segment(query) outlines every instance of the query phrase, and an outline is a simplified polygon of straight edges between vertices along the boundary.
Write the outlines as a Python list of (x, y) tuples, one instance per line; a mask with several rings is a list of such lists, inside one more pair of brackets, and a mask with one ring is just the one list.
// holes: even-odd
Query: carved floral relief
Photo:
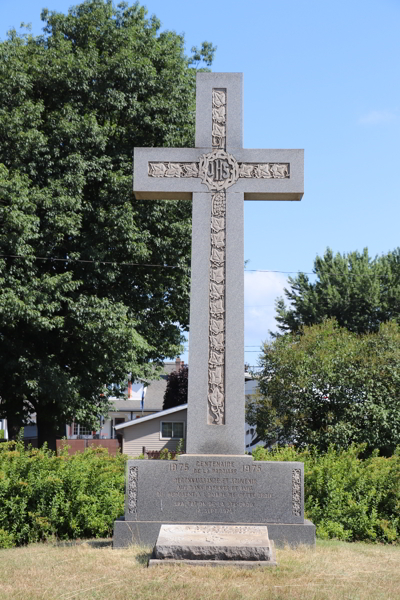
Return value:
[(212, 94), (212, 147), (224, 149), (226, 145), (226, 90), (213, 89)]
[(137, 488), (138, 470), (138, 466), (129, 466), (128, 485), (128, 513), (134, 515), (135, 520), (137, 517)]
[[(223, 149), (219, 149), (207, 154), (204, 154), (199, 157), (199, 162), (188, 163), (156, 162), (149, 162), (148, 171), (148, 175), (155, 178), (170, 177), (183, 178), (200, 177), (203, 183), (208, 187), (210, 191), (217, 191), (226, 189), (233, 185), (239, 178), (264, 179), (290, 179), (290, 167), (289, 163), (238, 163), (234, 157)], [(221, 173), (215, 173), (219, 167)], [(217, 179), (218, 175), (222, 178)]]
[(292, 474), (292, 509), (293, 515), (297, 516), (301, 516), (301, 469), (293, 469)]
[(212, 90), (212, 144), (214, 149), (212, 153), (201, 155), (199, 163), (199, 175), (203, 181), (213, 193), (211, 199), (211, 225), (210, 235), (211, 239), (209, 295), (209, 341), (208, 380), (208, 405), (209, 409), (208, 424), (222, 425), (225, 421), (225, 280), (225, 257), (226, 189), (237, 180), (239, 173), (239, 166), (234, 157), (225, 152), (226, 106), (226, 90)]

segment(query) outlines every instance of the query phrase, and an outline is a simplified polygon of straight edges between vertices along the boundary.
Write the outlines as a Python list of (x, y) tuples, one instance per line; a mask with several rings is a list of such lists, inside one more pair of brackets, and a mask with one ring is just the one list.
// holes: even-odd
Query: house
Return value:
[[(159, 451), (165, 449), (174, 452), (180, 439), (186, 440), (187, 408), (187, 404), (182, 405), (134, 419), (115, 425), (116, 433), (122, 436), (122, 452), (132, 458), (151, 451)], [(263, 443), (258, 439), (256, 428), (245, 423), (245, 450), (249, 452), (258, 445)], [(247, 398), (257, 390), (257, 381), (249, 374), (245, 372), (245, 397)]]
[(172, 371), (180, 369), (184, 363), (178, 357), (175, 362), (170, 362), (164, 363), (164, 373), (159, 379), (148, 381), (143, 380), (129, 381), (128, 386), (123, 392), (125, 398), (110, 397), (112, 407), (107, 416), (99, 416), (99, 424), (98, 429), (94, 431), (76, 422), (66, 425), (66, 436), (68, 440), (104, 440), (117, 439), (122, 435), (117, 433), (116, 426), (140, 418), (150, 416), (161, 411), (163, 406), (164, 394), (166, 389), (168, 376)]
[(175, 451), (180, 439), (186, 440), (187, 404), (178, 406), (123, 423), (119, 424), (115, 426), (117, 433), (122, 435), (122, 452), (131, 457), (136, 457), (148, 451), (159, 451), (165, 449), (171, 451)]

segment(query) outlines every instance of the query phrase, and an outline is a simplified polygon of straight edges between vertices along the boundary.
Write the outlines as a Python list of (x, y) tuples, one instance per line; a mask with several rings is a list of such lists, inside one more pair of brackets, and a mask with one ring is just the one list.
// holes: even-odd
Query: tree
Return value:
[[(87, 0), (63, 14), (43, 10), (44, 35), (36, 37), (11, 31), (7, 40), (0, 43), (0, 354), (0, 411), (16, 429), (32, 413), (36, 413), (40, 443), (46, 440), (53, 446), (59, 427), (73, 418), (90, 423), (107, 409), (107, 384), (121, 382), (129, 372), (135, 377), (151, 378), (162, 359), (180, 353), (181, 330), (188, 327), (191, 204), (183, 201), (136, 201), (132, 194), (132, 151), (134, 146), (192, 146), (194, 141), (195, 74), (184, 51), (184, 38), (172, 32), (161, 32), (157, 17), (146, 18), (146, 10), (138, 4), (121, 3), (114, 9), (111, 0)], [(209, 65), (215, 49), (205, 42), (199, 54)]]
[(282, 298), (278, 299), (276, 305), (278, 315), (276, 319), (281, 333), (290, 332), (300, 332), (304, 326), (320, 323), (327, 318), (335, 318), (339, 325), (357, 333), (377, 332), (381, 323), (394, 319), (400, 323), (400, 248), (372, 260), (366, 248), (362, 253), (354, 252), (342, 255), (338, 253), (334, 256), (329, 247), (322, 258), (317, 256), (314, 265), (314, 272), (318, 278), (313, 284), (304, 272), (293, 278), (289, 277), (290, 290), (285, 289), (285, 294), (291, 304), (287, 306)]
[(322, 324), (304, 328), (303, 335), (286, 334), (264, 345), (260, 363), (262, 368), (259, 386), (261, 392), (249, 402), (247, 418), (248, 422), (256, 426), (258, 434), (267, 444), (280, 443), (291, 443), (301, 448), (312, 444), (324, 452), (332, 443), (339, 448), (347, 448), (353, 443), (366, 443), (369, 449), (378, 449), (387, 454), (391, 454), (400, 442), (400, 326), (394, 322), (382, 324), (378, 332), (360, 335), (339, 327), (335, 320), (327, 320)]
[(177, 371), (173, 371), (168, 375), (166, 391), (165, 390), (163, 405), (163, 410), (186, 404), (188, 400), (188, 366), (183, 366)]

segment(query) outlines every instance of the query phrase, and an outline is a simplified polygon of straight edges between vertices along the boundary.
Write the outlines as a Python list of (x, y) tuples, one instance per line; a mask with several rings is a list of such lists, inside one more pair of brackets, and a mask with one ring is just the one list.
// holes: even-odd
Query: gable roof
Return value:
[(153, 419), (161, 417), (181, 411), (187, 409), (187, 402), (186, 404), (180, 405), (166, 410), (160, 411), (152, 415), (142, 417), (126, 422), (120, 424), (115, 426), (115, 429), (118, 430), (123, 429), (129, 426), (133, 426)]
[[(176, 369), (176, 362), (168, 362), (163, 365), (164, 372), (159, 379), (149, 381), (145, 391), (144, 406), (144, 412), (157, 412), (162, 411), (164, 398), (164, 394), (166, 389), (168, 375)], [(136, 412), (141, 411), (141, 400), (137, 399), (133, 400), (120, 398), (112, 400), (113, 407), (110, 412), (122, 411), (123, 412), (128, 411)]]

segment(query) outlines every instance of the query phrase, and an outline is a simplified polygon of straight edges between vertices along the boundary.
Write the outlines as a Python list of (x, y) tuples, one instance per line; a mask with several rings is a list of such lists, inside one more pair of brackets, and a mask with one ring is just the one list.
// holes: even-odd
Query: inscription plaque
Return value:
[[(137, 495), (135, 519), (144, 521), (197, 522), (233, 522), (252, 523), (269, 522), (302, 523), (304, 519), (301, 485), (302, 475), (299, 463), (281, 462), (254, 462), (251, 456), (225, 457), (215, 457), (183, 455), (176, 461), (144, 461), (140, 460), (128, 461), (128, 489), (132, 488), (130, 478), (134, 478), (134, 485)], [(132, 519), (131, 506), (126, 506), (126, 518)], [(294, 494), (296, 498), (296, 511), (293, 505)]]

